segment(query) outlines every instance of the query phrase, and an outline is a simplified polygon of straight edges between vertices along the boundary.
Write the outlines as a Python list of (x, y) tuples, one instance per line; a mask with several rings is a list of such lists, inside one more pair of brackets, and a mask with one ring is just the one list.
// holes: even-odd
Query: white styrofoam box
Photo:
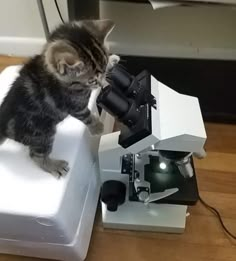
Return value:
[[(9, 139), (0, 146), (0, 253), (6, 253), (64, 260), (83, 260), (87, 254), (99, 193), (98, 171), (97, 160), (97, 148), (99, 141), (99, 137), (92, 137), (84, 124), (72, 117), (68, 117), (63, 122), (59, 124), (53, 148), (52, 157), (67, 160), (70, 165), (70, 170), (66, 177), (60, 179), (56, 179), (36, 166), (29, 156), (28, 148), (16, 142)], [(19, 66), (11, 66), (4, 70), (0, 75), (0, 103), (14, 80), (18, 74)], [(98, 91), (92, 93), (89, 106), (92, 111), (96, 112), (96, 99)]]

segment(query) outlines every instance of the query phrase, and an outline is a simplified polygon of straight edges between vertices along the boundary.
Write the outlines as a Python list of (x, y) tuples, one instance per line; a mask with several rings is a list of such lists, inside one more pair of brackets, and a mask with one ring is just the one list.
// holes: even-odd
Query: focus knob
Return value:
[(107, 206), (107, 210), (112, 211), (117, 211), (118, 206), (124, 203), (125, 201), (126, 192), (126, 188), (125, 184), (119, 181), (114, 180), (111, 180), (104, 182), (101, 189), (101, 199)]

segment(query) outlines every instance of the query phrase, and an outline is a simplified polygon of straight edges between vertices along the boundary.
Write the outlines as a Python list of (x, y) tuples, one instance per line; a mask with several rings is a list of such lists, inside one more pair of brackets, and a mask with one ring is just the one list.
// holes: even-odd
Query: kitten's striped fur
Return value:
[(60, 26), (52, 33), (48, 42), (40, 55), (35, 56), (24, 65), (20, 72), (19, 76), (15, 81), (0, 108), (0, 144), (7, 138), (13, 139), (25, 145), (29, 146), (31, 157), (38, 165), (46, 171), (58, 176), (64, 175), (69, 171), (68, 163), (62, 160), (51, 159), (49, 155), (51, 152), (57, 124), (63, 120), (70, 114), (85, 123), (92, 134), (100, 134), (103, 130), (103, 125), (96, 116), (92, 115), (90, 111), (87, 107), (92, 89), (102, 85), (105, 78), (106, 69), (111, 66), (111, 64), (119, 61), (119, 57), (115, 56), (108, 56), (108, 51), (105, 46), (104, 43), (106, 37), (113, 27), (113, 23), (108, 20), (99, 20), (95, 21), (72, 22)]

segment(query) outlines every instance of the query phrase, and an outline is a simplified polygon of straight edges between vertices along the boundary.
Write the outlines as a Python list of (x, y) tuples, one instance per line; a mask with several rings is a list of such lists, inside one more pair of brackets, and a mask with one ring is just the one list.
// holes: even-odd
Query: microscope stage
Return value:
[[(167, 163), (161, 162), (157, 156), (150, 156), (150, 164), (145, 165), (144, 169), (145, 169), (144, 177), (145, 181), (150, 182), (151, 189), (151, 193), (161, 192), (167, 189), (175, 188), (179, 188), (179, 191), (165, 198), (158, 200), (157, 204), (164, 203), (168, 204), (185, 205), (194, 205), (198, 200), (199, 195), (198, 193), (198, 189), (195, 171), (193, 177), (189, 178), (184, 178), (181, 174), (177, 166), (173, 163)], [(134, 187), (133, 185), (133, 189), (130, 195), (130, 200), (134, 201), (138, 201)], [(191, 164), (194, 170), (193, 160), (191, 158)]]

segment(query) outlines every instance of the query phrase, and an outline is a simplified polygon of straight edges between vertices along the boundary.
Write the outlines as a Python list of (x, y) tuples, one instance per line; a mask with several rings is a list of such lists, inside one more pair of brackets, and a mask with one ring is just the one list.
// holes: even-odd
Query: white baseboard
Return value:
[[(206, 47), (198, 48), (186, 46), (167, 45), (163, 45), (151, 44), (150, 45), (141, 43), (137, 44), (121, 42), (109, 42), (111, 52), (127, 55), (139, 56), (156, 57), (181, 58), (208, 59), (236, 60), (236, 49), (222, 48), (212, 48)], [(21, 56), (31, 56), (41, 52), (44, 43), (47, 41), (43, 38), (31, 38), (9, 37), (0, 37), (0, 54), (8, 55)]]
[(12, 37), (0, 37), (0, 54), (6, 55), (21, 56), (31, 56), (39, 53), (42, 49), (43, 45), (46, 41), (44, 38), (40, 38)]

